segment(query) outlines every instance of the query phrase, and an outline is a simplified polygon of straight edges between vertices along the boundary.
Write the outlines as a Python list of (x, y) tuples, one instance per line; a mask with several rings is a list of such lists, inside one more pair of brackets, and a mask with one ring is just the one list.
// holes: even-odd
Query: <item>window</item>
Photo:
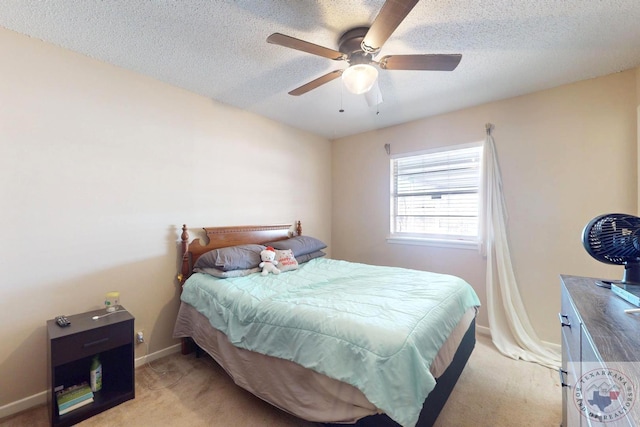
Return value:
[(472, 144), (394, 157), (391, 161), (391, 232), (390, 241), (399, 240), (459, 242), (477, 242), (479, 230), (479, 217), (480, 197), (479, 197), (482, 143)]

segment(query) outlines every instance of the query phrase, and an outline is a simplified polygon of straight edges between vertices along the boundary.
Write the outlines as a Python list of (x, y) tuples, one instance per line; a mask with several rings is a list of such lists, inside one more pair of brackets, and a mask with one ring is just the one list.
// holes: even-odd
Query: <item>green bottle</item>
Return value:
[(90, 371), (90, 379), (91, 391), (95, 392), (99, 391), (102, 387), (102, 366), (99, 359), (99, 355), (95, 355), (92, 361)]

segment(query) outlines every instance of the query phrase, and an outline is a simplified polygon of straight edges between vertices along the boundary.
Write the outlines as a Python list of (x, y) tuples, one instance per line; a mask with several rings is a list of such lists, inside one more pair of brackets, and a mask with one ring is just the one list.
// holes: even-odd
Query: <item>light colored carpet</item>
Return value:
[[(224, 427), (231, 426), (316, 427), (317, 425), (296, 418), (275, 408), (236, 386), (219, 366), (208, 357), (197, 359), (192, 355), (184, 356), (177, 354), (152, 362), (152, 368), (147, 365), (136, 370), (136, 398), (81, 423), (82, 427), (101, 426), (153, 426)], [(561, 390), (557, 372), (535, 364), (508, 359), (496, 351), (488, 337), (480, 335), (474, 351), (452, 394), (437, 421), (436, 427), (462, 427), (469, 426), (492, 427), (558, 427), (561, 421)], [(0, 421), (0, 427), (27, 426), (48, 426), (46, 406), (40, 406)]]
[(513, 360), (502, 355), (493, 345), (489, 337), (478, 335), (476, 346), (466, 366), (434, 427), (465, 427), (469, 426), (494, 427), (559, 427), (562, 420), (562, 392), (558, 372), (533, 363)]

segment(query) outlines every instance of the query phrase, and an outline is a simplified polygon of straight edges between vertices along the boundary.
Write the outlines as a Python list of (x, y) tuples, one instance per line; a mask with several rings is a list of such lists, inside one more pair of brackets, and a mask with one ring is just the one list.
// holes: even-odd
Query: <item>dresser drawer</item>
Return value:
[(559, 318), (561, 326), (563, 345), (566, 346), (566, 353), (570, 361), (571, 360), (581, 360), (581, 323), (576, 310), (567, 292), (563, 287), (561, 298), (561, 309), (559, 314)]
[(107, 327), (98, 328), (71, 335), (61, 337), (51, 341), (52, 350), (51, 353), (51, 362), (55, 367), (69, 362), (100, 353), (132, 342), (133, 332), (133, 321), (120, 323), (107, 328)]
[[(607, 289), (596, 285), (596, 279), (562, 275), (561, 306), (563, 361), (563, 383), (569, 386), (563, 388), (563, 427), (606, 426), (637, 427), (640, 419), (640, 406), (637, 401), (636, 385), (640, 383), (640, 369), (637, 362), (640, 358), (640, 318), (624, 312), (630, 305)], [(581, 345), (576, 348), (576, 341)]]

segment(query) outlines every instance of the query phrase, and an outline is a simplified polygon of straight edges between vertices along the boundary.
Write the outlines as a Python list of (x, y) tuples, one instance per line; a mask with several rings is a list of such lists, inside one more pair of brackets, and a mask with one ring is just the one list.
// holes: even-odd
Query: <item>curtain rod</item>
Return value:
[(485, 126), (486, 131), (487, 135), (491, 135), (491, 131), (494, 126), (490, 123), (486, 123)]

